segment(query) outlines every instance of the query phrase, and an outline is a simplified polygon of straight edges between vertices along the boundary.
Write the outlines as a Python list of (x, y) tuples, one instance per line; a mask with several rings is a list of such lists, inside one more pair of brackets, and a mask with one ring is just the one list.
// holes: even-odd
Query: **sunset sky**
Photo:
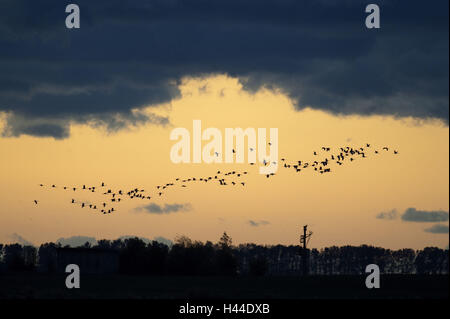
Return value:
[[(0, 243), (19, 241), (36, 244), (74, 236), (114, 239), (128, 234), (152, 239), (159, 236), (172, 240), (181, 235), (204, 241), (216, 241), (225, 230), (235, 243), (298, 244), (301, 225), (308, 224), (313, 234), (310, 247), (370, 244), (390, 248), (448, 247), (449, 174), (448, 79), (448, 1), (437, 1), (435, 7), (425, 8), (413, 0), (407, 12), (396, 2), (380, 2), (382, 27), (378, 31), (364, 28), (365, 2), (357, 1), (340, 5), (333, 1), (302, 2), (280, 1), (199, 1), (195, 6), (189, 1), (138, 1), (127, 4), (110, 0), (105, 5), (78, 0), (81, 12), (81, 29), (69, 30), (64, 27), (65, 5), (52, 1), (4, 1), (0, 6), (0, 204)], [(346, 146), (358, 148), (370, 143), (366, 158), (339, 166), (333, 162), (331, 173), (320, 175), (309, 169), (298, 173), (279, 167), (276, 175), (268, 178), (258, 173), (258, 165), (240, 164), (171, 163), (170, 151), (175, 142), (169, 138), (173, 128), (184, 127), (192, 133), (193, 120), (201, 120), (202, 128), (218, 128), (225, 135), (225, 128), (278, 128), (278, 158), (309, 161), (330, 157), (320, 147), (330, 147), (332, 153)], [(107, 215), (71, 204), (71, 200), (99, 204), (106, 198), (99, 192), (62, 190), (62, 187), (100, 186), (103, 181), (113, 190), (145, 189), (153, 197), (151, 201), (125, 200), (115, 205), (117, 212)], [(248, 171), (244, 185), (222, 187), (216, 183), (190, 183), (187, 188), (175, 187), (158, 196), (156, 186), (184, 178), (213, 176), (218, 171)], [(28, 19), (33, 11), (37, 19)]]

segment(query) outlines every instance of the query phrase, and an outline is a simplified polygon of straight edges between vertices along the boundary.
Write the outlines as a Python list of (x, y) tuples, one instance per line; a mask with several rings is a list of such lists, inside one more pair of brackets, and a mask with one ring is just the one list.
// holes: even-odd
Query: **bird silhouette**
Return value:
[[(285, 157), (281, 158), (284, 169), (295, 172), (298, 175), (304, 175), (303, 170), (311, 170), (311, 166), (316, 173), (322, 174), (336, 172), (330, 168), (334, 165), (342, 165), (347, 161), (352, 162), (359, 158), (367, 159), (365, 149), (372, 146), (369, 142), (362, 147), (342, 146), (336, 149), (338, 152), (331, 152), (331, 147), (326, 146), (322, 146), (320, 152), (314, 151), (313, 154), (318, 157), (317, 160), (311, 161), (300, 160), (290, 161)], [(219, 170), (215, 175), (207, 176), (195, 176), (187, 178), (178, 177), (174, 180), (155, 186), (159, 190), (158, 195), (163, 196), (162, 189), (168, 192), (174, 186), (186, 188), (189, 183), (206, 183), (213, 180), (219, 183), (220, 186), (224, 186), (241, 184), (244, 187), (247, 183), (246, 179), (248, 171), (234, 171), (222, 172)], [(120, 203), (124, 200), (134, 200), (138, 199), (145, 200), (151, 200), (152, 196), (143, 188), (133, 187), (130, 191), (125, 191), (112, 187), (96, 194), (99, 196), (106, 196), (101, 205), (105, 208), (108, 202)], [(95, 186), (88, 187), (86, 182), (80, 187), (84, 190), (95, 192)], [(262, 162), (264, 166), (271, 165), (277, 165), (277, 161), (270, 161), (263, 159)], [(81, 207), (89, 206), (89, 208), (94, 210), (98, 207), (95, 203), (91, 204), (81, 203)], [(113, 212), (116, 210), (111, 207), (107, 212), (104, 208), (100, 211), (105, 214)], [(274, 172), (269, 174), (264, 174), (267, 180), (276, 174)], [(384, 146), (383, 150), (389, 150), (389, 146)], [(105, 187), (105, 182), (101, 182), (101, 187)], [(43, 183), (38, 185), (45, 190)], [(398, 155), (398, 150), (394, 150), (393, 153)], [(51, 188), (56, 188), (56, 184), (52, 184)], [(71, 202), (73, 205), (76, 201), (73, 198)], [(379, 153), (377, 149), (374, 149), (375, 154)], [(70, 188), (75, 192), (77, 187)], [(257, 164), (250, 161), (251, 166)], [(70, 189), (67, 185), (63, 189)], [(325, 151), (328, 156), (323, 156)], [(34, 200), (36, 205), (38, 200)]]

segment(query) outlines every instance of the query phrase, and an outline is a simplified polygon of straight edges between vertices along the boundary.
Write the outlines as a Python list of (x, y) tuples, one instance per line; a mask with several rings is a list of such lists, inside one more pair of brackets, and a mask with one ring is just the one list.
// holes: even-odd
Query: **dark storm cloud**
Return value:
[(445, 211), (428, 211), (418, 210), (414, 208), (408, 208), (401, 217), (402, 221), (417, 222), (444, 222), (449, 220), (449, 213)]
[(436, 224), (429, 228), (425, 229), (425, 233), (426, 232), (437, 234), (448, 234), (449, 232), (449, 227), (448, 225)]
[(439, 118), (448, 123), (448, 0), (435, 0), (432, 5), (424, 5), (423, 1), (377, 1), (381, 8), (381, 29), (369, 30), (364, 27), (366, 1), (307, 0), (303, 1), (285, 0), (209, 0), (100, 1), (76, 0), (81, 9), (81, 30), (65, 29), (65, 1), (4, 0), (0, 4), (0, 110), (9, 113), (6, 136), (30, 135), (63, 138), (68, 136), (70, 123), (86, 123), (105, 126), (112, 130), (147, 123), (164, 124), (169, 120), (150, 117), (133, 118), (131, 110), (170, 101), (180, 96), (178, 85), (183, 76), (200, 76), (222, 73), (239, 78), (247, 90), (254, 91), (263, 87), (278, 89), (290, 96), (299, 110), (307, 106), (339, 114), (412, 116), (420, 118)]
[(150, 214), (159, 214), (157, 215), (166, 214), (177, 213), (179, 212), (188, 211), (192, 209), (192, 207), (189, 203), (185, 204), (176, 204), (178, 203), (170, 204), (160, 205), (153, 203), (148, 205), (140, 207), (139, 207), (135, 210), (139, 212), (143, 211)]

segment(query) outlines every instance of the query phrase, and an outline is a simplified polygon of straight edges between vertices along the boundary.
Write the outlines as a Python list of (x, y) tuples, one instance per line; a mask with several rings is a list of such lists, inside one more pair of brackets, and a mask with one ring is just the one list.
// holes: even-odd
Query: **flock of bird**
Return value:
[[(355, 148), (348, 146), (340, 147), (337, 153), (333, 154), (331, 152), (331, 147), (322, 147), (321, 150), (329, 154), (329, 156), (322, 160), (316, 160), (308, 162), (304, 162), (300, 160), (294, 163), (288, 163), (286, 159), (282, 158), (283, 166), (285, 168), (290, 168), (294, 169), (297, 173), (302, 171), (302, 169), (306, 169), (310, 167), (320, 174), (329, 173), (331, 172), (330, 164), (334, 162), (340, 166), (343, 165), (345, 160), (352, 162), (358, 158), (367, 158), (367, 156), (371, 150), (371, 144), (367, 143), (364, 147)], [(381, 149), (386, 152), (389, 152), (389, 147), (386, 146)], [(375, 149), (373, 151), (374, 154), (378, 154), (381, 152)], [(318, 152), (314, 150), (313, 155), (315, 156), (319, 156)], [(393, 154), (397, 155), (398, 151), (393, 149)]]
[[(145, 200), (149, 201), (156, 197), (161, 197), (169, 188), (180, 187), (184, 188), (193, 183), (216, 183), (221, 186), (238, 186), (242, 187), (246, 186), (246, 182), (243, 178), (248, 174), (248, 171), (233, 171), (224, 172), (219, 171), (209, 176), (201, 177), (177, 178), (173, 181), (156, 186), (155, 194), (149, 194), (145, 189), (139, 188), (135, 188), (127, 190), (118, 189), (114, 190), (110, 188), (103, 182), (93, 186), (82, 185), (81, 187), (48, 185), (38, 184), (42, 188), (47, 188), (52, 189), (61, 188), (65, 191), (72, 192), (76, 194), (83, 192), (98, 193), (105, 196), (100, 202), (100, 204), (93, 204), (87, 201), (79, 201), (72, 197), (70, 204), (74, 205), (78, 205), (82, 208), (92, 209), (104, 214), (110, 214), (117, 211), (113, 206), (125, 200)], [(390, 153), (390, 148), (386, 146), (379, 150), (373, 148), (368, 142), (364, 147), (354, 148), (349, 146), (341, 147), (333, 154), (330, 147), (322, 147), (321, 150), (326, 154), (325, 158), (309, 161), (298, 160), (290, 163), (286, 158), (280, 158), (281, 163), (263, 160), (262, 165), (267, 166), (281, 164), (281, 168), (288, 169), (292, 169), (294, 172), (299, 173), (307, 169), (311, 169), (319, 174), (324, 174), (332, 172), (331, 164), (336, 164), (340, 166), (347, 162), (350, 163), (360, 158), (366, 158), (371, 154), (379, 155), (382, 152)], [(276, 175), (276, 173), (265, 174), (266, 179)], [(318, 157), (320, 152), (314, 151), (313, 156)], [(393, 150), (394, 155), (400, 154), (397, 150)], [(33, 204), (38, 205), (39, 201), (35, 199)], [(256, 165), (254, 162), (249, 165)]]

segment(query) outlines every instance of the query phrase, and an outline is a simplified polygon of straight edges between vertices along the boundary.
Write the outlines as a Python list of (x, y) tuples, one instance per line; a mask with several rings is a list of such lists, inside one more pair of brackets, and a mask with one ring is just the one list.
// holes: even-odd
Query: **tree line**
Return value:
[[(110, 240), (99, 240), (94, 247), (87, 243), (81, 248), (97, 251), (114, 251), (118, 254), (119, 273), (142, 275), (187, 275), (191, 276), (240, 275), (262, 276), (267, 275), (302, 275), (302, 262), (306, 260), (310, 275), (357, 275), (365, 273), (365, 267), (369, 264), (378, 264), (381, 272), (387, 274), (449, 274), (449, 251), (435, 247), (427, 247), (421, 250), (405, 249), (394, 250), (365, 245), (359, 246), (335, 246), (304, 251), (298, 246), (242, 244), (233, 247), (231, 238), (225, 232), (217, 243), (196, 241), (184, 236), (178, 237), (171, 246), (156, 241), (146, 242), (138, 238)], [(43, 269), (47, 272), (55, 271), (56, 253), (61, 244), (45, 243), (38, 248), (19, 244), (0, 245), (0, 273), (24, 271), (38, 271)]]

